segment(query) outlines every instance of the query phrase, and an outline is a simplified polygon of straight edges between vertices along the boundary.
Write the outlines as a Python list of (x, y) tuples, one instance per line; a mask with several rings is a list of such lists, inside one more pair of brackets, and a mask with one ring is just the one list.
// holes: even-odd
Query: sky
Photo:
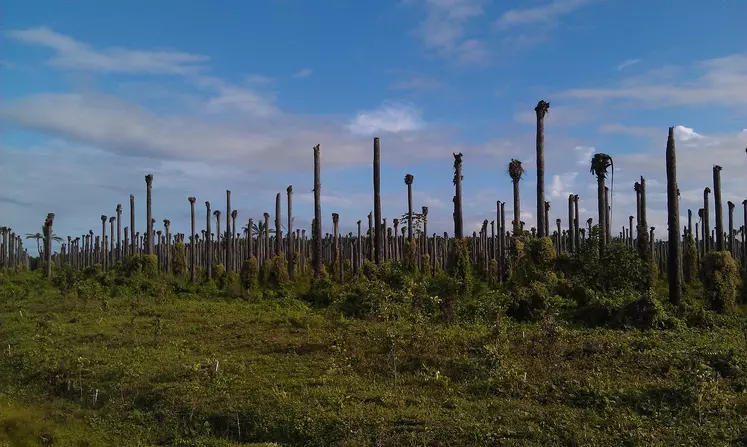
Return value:
[(465, 231), (478, 230), (484, 219), (496, 220), (496, 201), (506, 201), (507, 223), (512, 215), (512, 187), (505, 168), (512, 158), (522, 160), (526, 175), (521, 182), (521, 216), (529, 228), (536, 223), (535, 106), (540, 99), (551, 102), (546, 122), (546, 199), (551, 202), (550, 223), (560, 218), (566, 228), (568, 194), (579, 194), (582, 222), (595, 215), (596, 179), (588, 170), (594, 152), (610, 153), (615, 163), (612, 208), (614, 235), (635, 211), (634, 182), (643, 174), (648, 184), (648, 219), (659, 237), (666, 237), (665, 152), (668, 126), (675, 126), (682, 226), (689, 210), (702, 207), (703, 188), (712, 184), (712, 164), (722, 165), (723, 200), (737, 203), (735, 226), (743, 225), (741, 205), (747, 194), (747, 56), (743, 26), (747, 3), (735, 1), (643, 0), (380, 0), (375, 2), (282, 0), (209, 2), (168, 0), (119, 2), (7, 0), (4, 5), (0, 53), (0, 224), (20, 233), (38, 232), (48, 212), (55, 213), (55, 234), (66, 236), (101, 230), (101, 215), (114, 216), (117, 203), (123, 205), (123, 226), (129, 222), (129, 193), (136, 196), (137, 232), (145, 228), (145, 174), (153, 173), (153, 213), (159, 229), (163, 219), (171, 219), (173, 231), (189, 231), (189, 195), (197, 198), (198, 229), (204, 228), (205, 201), (224, 211), (228, 188), (241, 225), (275, 209), (275, 195), (281, 192), (285, 220), (287, 186), (293, 185), (294, 227), (309, 229), (313, 211), (313, 146), (321, 144), (323, 230), (331, 231), (331, 213), (339, 213), (342, 233), (354, 230), (373, 208), (372, 164), (374, 136), (381, 138), (383, 215), (390, 223), (407, 211), (406, 173), (412, 174), (415, 209), (429, 206), (429, 231), (452, 233), (453, 152), (463, 152)]

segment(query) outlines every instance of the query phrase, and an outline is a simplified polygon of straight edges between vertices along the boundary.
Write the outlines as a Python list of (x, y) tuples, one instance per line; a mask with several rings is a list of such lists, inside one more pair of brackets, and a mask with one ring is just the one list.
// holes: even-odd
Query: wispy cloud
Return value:
[(439, 56), (450, 58), (460, 63), (468, 64), (486, 62), (488, 55), (487, 49), (482, 41), (473, 37), (469, 37), (466, 31), (467, 25), (471, 20), (481, 17), (484, 13), (483, 6), (483, 0), (425, 0), (426, 17), (418, 26), (416, 33), (422, 41), (426, 49), (435, 51)]
[(444, 88), (446, 84), (444, 82), (434, 78), (417, 76), (408, 79), (397, 81), (391, 84), (389, 88), (393, 90), (436, 90)]
[(380, 132), (393, 133), (412, 131), (421, 129), (425, 124), (421, 116), (421, 112), (412, 104), (401, 102), (387, 102), (377, 109), (373, 110), (359, 112), (355, 117), (348, 125), (350, 132), (356, 135), (373, 135)]
[(122, 48), (114, 48), (96, 49), (75, 40), (66, 35), (55, 32), (45, 27), (39, 27), (22, 30), (16, 30), (8, 32), (9, 37), (30, 44), (51, 48), (58, 54), (48, 62), (53, 66), (69, 69), (81, 69), (108, 72), (162, 74), (180, 74), (193, 73), (205, 68), (203, 64), (211, 59), (207, 56), (195, 54), (162, 50), (158, 51), (139, 51)]
[(297, 72), (292, 76), (295, 78), (305, 78), (310, 76), (313, 74), (313, 70), (312, 70), (308, 68), (303, 68)]
[(617, 71), (620, 71), (626, 68), (639, 63), (643, 61), (640, 59), (627, 59), (621, 63), (616, 67)]
[(513, 9), (508, 11), (501, 15), (497, 22), (498, 27), (507, 28), (513, 26), (535, 24), (535, 23), (550, 24), (554, 22), (562, 16), (570, 13), (581, 7), (593, 2), (595, 0), (554, 0), (543, 5), (524, 9)]
[(703, 61), (681, 69), (652, 70), (643, 75), (627, 79), (614, 86), (595, 88), (580, 88), (559, 92), (557, 96), (562, 97), (589, 100), (610, 100), (625, 101), (640, 105), (661, 108), (688, 105), (700, 105), (747, 106), (747, 52)]
[(250, 84), (259, 85), (271, 84), (275, 82), (274, 78), (258, 74), (250, 74), (245, 77), (245, 81)]

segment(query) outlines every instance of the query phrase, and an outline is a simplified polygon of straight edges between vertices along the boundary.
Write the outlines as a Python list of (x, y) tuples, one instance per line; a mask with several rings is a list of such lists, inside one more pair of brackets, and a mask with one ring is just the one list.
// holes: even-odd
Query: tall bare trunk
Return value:
[(313, 248), (314, 252), (313, 256), (314, 272), (314, 276), (318, 278), (321, 274), (322, 260), (322, 223), (321, 194), (321, 181), (320, 176), (321, 172), (320, 161), (320, 146), (316, 145), (314, 149), (314, 220), (313, 237), (314, 243)]
[(226, 246), (225, 254), (226, 264), (225, 266), (226, 272), (231, 272), (232, 268), (233, 254), (233, 234), (235, 231), (231, 225), (232, 214), (231, 203), (231, 191), (226, 189), (226, 234), (225, 238)]
[(191, 280), (194, 284), (196, 281), (196, 263), (197, 245), (196, 241), (195, 220), (195, 205), (196, 197), (189, 197), (188, 200), (190, 204), (191, 222), (191, 230), (190, 253), (190, 274)]
[(145, 176), (146, 186), (146, 232), (145, 239), (146, 243), (145, 248), (145, 254), (152, 254), (154, 245), (153, 242), (153, 232), (152, 209), (152, 187), (153, 175), (149, 174)]
[(287, 189), (287, 207), (288, 211), (287, 222), (287, 238), (288, 250), (287, 248), (288, 268), (289, 277), (292, 281), (294, 278), (294, 269), (295, 255), (296, 251), (293, 239), (294, 235), (292, 221), (293, 223), (292, 208), (292, 185), (289, 185)]
[(550, 105), (547, 101), (540, 100), (535, 108), (536, 116), (536, 156), (537, 178), (537, 219), (538, 237), (548, 236), (547, 214), (545, 208), (545, 184), (544, 179), (545, 175), (544, 158), (544, 120)]
[(669, 297), (671, 302), (676, 305), (680, 305), (682, 298), (682, 264), (679, 217), (679, 207), (678, 188), (676, 176), (676, 153), (674, 135), (674, 128), (670, 126), (667, 144), (666, 155), (667, 185), (668, 223), (668, 265)]
[(53, 225), (55, 214), (50, 212), (47, 216), (44, 227), (45, 229), (44, 239), (45, 251), (45, 277), (50, 278), (52, 273), (52, 247)]
[(458, 239), (462, 238), (464, 229), (463, 222), (462, 190), (462, 182), (463, 178), (462, 171), (462, 153), (455, 154), (454, 155), (454, 177), (453, 182), (455, 186), (454, 206), (455, 220), (455, 233), (454, 237)]
[(711, 193), (711, 189), (707, 186), (704, 190), (704, 207), (703, 228), (705, 253), (709, 253), (712, 248), (712, 243), (710, 221), (710, 217), (709, 194)]
[(134, 202), (135, 198), (131, 193), (130, 198), (130, 224), (129, 228), (131, 237), (131, 242), (130, 255), (134, 255), (138, 252), (136, 250), (137, 248), (137, 242), (135, 236), (136, 233), (135, 228), (135, 206)]
[(207, 278), (212, 278), (213, 249), (212, 244), (212, 236), (211, 221), (212, 217), (211, 210), (211, 205), (209, 201), (205, 201), (206, 211), (206, 234), (205, 241), (206, 261), (205, 259)]
[(713, 169), (714, 195), (715, 207), (715, 212), (716, 226), (715, 230), (716, 242), (716, 251), (724, 251), (724, 241), (723, 236), (724, 232), (723, 227), (723, 213), (721, 189), (721, 181), (720, 174), (722, 167), (714, 164)]
[(383, 238), (382, 229), (381, 191), (380, 167), (380, 141), (378, 137), (374, 137), (373, 167), (374, 199), (374, 256), (375, 262), (378, 266), (382, 261), (382, 242)]

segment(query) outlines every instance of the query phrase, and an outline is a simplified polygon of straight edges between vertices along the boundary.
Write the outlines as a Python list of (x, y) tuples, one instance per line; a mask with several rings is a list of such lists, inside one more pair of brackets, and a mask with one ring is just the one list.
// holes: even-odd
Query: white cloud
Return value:
[(621, 63), (616, 67), (617, 71), (620, 71), (626, 68), (639, 63), (643, 61), (640, 59), (627, 59)]
[(553, 179), (550, 188), (550, 196), (556, 198), (566, 198), (572, 193), (574, 181), (579, 174), (578, 172), (569, 172), (571, 173), (555, 174), (553, 175)]
[(308, 68), (303, 68), (297, 72), (293, 75), (293, 77), (298, 78), (305, 78), (310, 76), (313, 74), (313, 70), (312, 70)]
[(202, 64), (207, 62), (210, 58), (202, 55), (162, 50), (144, 51), (130, 50), (123, 48), (107, 48), (99, 50), (73, 39), (68, 36), (53, 31), (45, 27), (38, 27), (24, 30), (18, 30), (7, 32), (11, 38), (30, 44), (48, 47), (56, 51), (56, 56), (48, 62), (54, 66), (71, 69), (82, 69), (109, 72), (163, 74), (183, 74), (195, 72), (205, 68)]
[(520, 25), (526, 25), (538, 23), (547, 24), (556, 21), (560, 16), (568, 14), (581, 7), (592, 2), (594, 0), (554, 0), (550, 2), (536, 7), (521, 9), (515, 9), (507, 11), (498, 19), (497, 24), (501, 27), (505, 28)]
[(694, 131), (694, 129), (679, 125), (674, 127), (674, 131), (675, 139), (678, 141), (687, 141), (695, 139), (703, 139), (704, 137)]
[(387, 102), (378, 109), (359, 112), (355, 118), (347, 125), (351, 133), (358, 135), (373, 135), (379, 132), (392, 133), (404, 132), (418, 130), (424, 127), (425, 124), (422, 119), (420, 111), (411, 104), (399, 102)]
[(590, 166), (591, 159), (596, 150), (594, 146), (578, 146), (573, 149), (576, 153), (576, 164), (583, 166)]
[(271, 77), (258, 74), (250, 74), (245, 77), (246, 82), (252, 84), (271, 84), (275, 82), (275, 79)]
[(747, 106), (747, 54), (735, 54), (729, 56), (701, 61), (687, 69), (667, 67), (664, 71), (660, 69), (650, 71), (644, 75), (627, 79), (617, 85), (597, 88), (579, 88), (560, 92), (555, 96), (589, 100), (609, 100), (626, 101), (636, 104), (658, 108), (688, 105), (698, 105)]
[(481, 41), (473, 37), (467, 37), (466, 26), (470, 21), (484, 15), (483, 0), (425, 0), (426, 17), (418, 26), (416, 33), (421, 39), (426, 49), (435, 51), (440, 55), (464, 64), (485, 62), (488, 56), (487, 50)]

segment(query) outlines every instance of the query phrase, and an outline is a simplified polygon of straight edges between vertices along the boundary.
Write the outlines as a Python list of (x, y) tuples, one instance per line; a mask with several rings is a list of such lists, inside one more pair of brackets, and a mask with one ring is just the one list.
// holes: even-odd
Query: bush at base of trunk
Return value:
[(412, 243), (406, 243), (403, 248), (403, 262), (405, 270), (410, 273), (416, 273), (418, 269), (417, 249), (417, 245), (415, 241), (410, 242)]
[(589, 327), (652, 329), (658, 328), (664, 329), (676, 327), (680, 321), (667, 314), (663, 304), (655, 298), (647, 297), (641, 297), (634, 293), (619, 291), (614, 291), (592, 299), (588, 303), (577, 310), (575, 316), (577, 321)]
[(281, 254), (272, 257), (267, 262), (263, 263), (260, 269), (260, 279), (263, 286), (270, 288), (277, 288), (288, 283), (290, 280), (289, 278), (287, 261), (285, 255), (281, 253)]
[(702, 260), (701, 269), (701, 276), (705, 293), (705, 297), (714, 311), (725, 313), (731, 311), (735, 304), (737, 291), (739, 284), (739, 270), (736, 263), (728, 251), (708, 253)]
[(241, 269), (240, 276), (242, 286), (245, 290), (249, 290), (253, 289), (257, 287), (259, 282), (259, 268), (257, 258), (253, 256), (252, 257), (243, 261)]
[(509, 316), (519, 321), (537, 321), (547, 314), (551, 308), (551, 294), (547, 287), (544, 283), (537, 281), (533, 281), (527, 286), (523, 286), (515, 287), (512, 291), (512, 297), (507, 312)]
[(422, 269), (422, 275), (425, 277), (430, 277), (432, 274), (432, 268), (430, 255), (426, 254), (425, 254), (422, 259), (423, 266)]
[(142, 272), (149, 278), (155, 278), (158, 274), (158, 259), (156, 255), (152, 254), (143, 256), (143, 267)]
[(185, 246), (183, 242), (179, 241), (174, 244), (174, 254), (172, 264), (173, 271), (175, 276), (181, 276), (186, 275), (187, 271), (186, 252)]

